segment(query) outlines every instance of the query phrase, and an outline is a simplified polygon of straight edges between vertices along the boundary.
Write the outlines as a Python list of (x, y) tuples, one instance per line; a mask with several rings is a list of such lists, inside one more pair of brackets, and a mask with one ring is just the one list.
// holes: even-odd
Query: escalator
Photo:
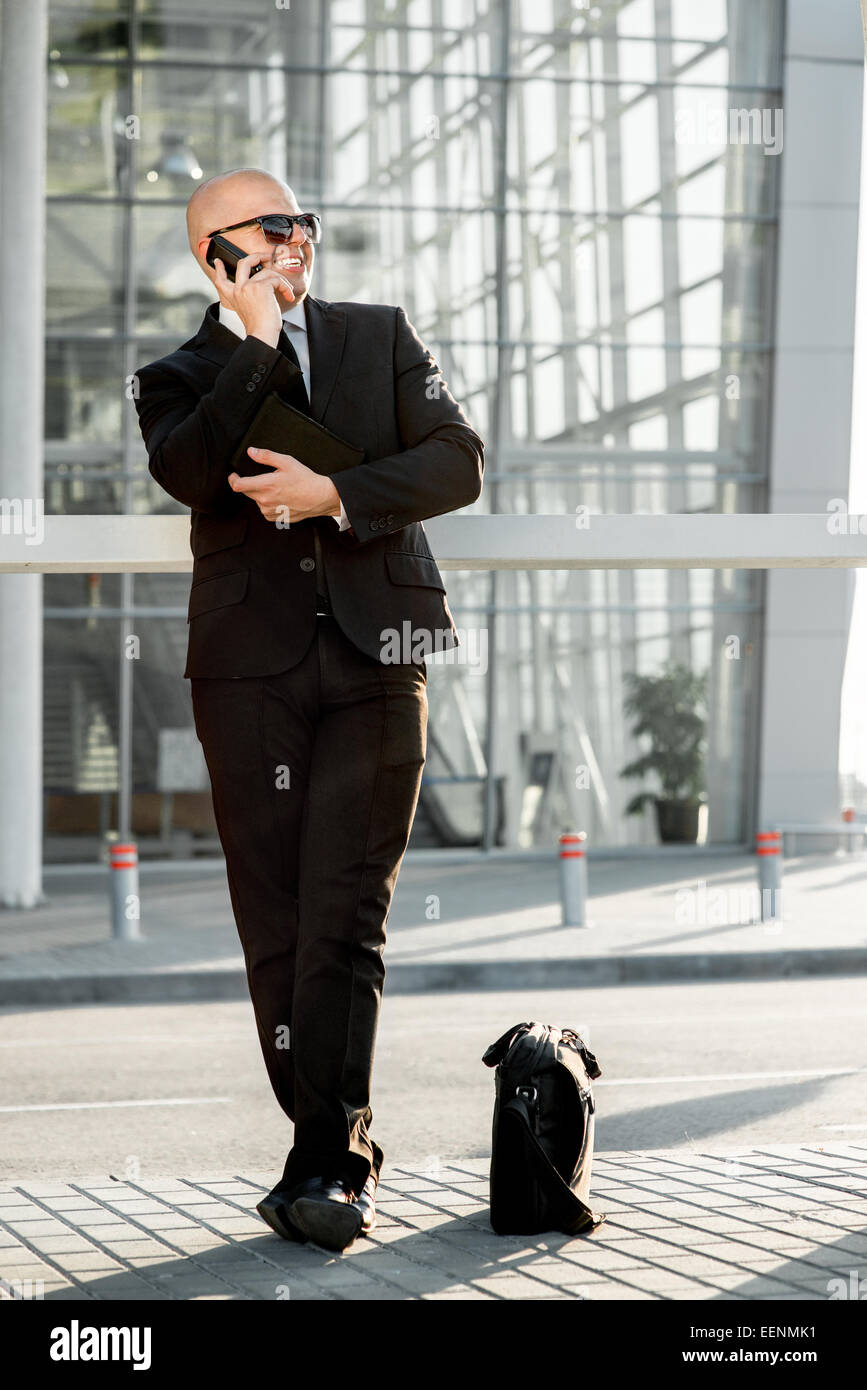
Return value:
[[(428, 729), (428, 764), (423, 775), (416, 815), (410, 840), (410, 848), (471, 848), (481, 846), (484, 832), (484, 809), (487, 779), (483, 774), (463, 775), (458, 773), (453, 761), (430, 723)], [(502, 845), (504, 832), (504, 792), (505, 778), (499, 776), (496, 780), (496, 830), (494, 842)], [(428, 772), (430, 764), (444, 768), (442, 773)]]

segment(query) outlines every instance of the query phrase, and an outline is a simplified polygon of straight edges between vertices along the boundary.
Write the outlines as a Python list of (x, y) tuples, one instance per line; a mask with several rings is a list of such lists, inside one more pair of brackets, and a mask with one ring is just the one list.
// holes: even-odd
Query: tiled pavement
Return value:
[(357, 1300), (488, 1299), (825, 1300), (867, 1276), (867, 1145), (779, 1146), (732, 1153), (688, 1150), (596, 1154), (592, 1204), (608, 1218), (588, 1237), (570, 1238), (554, 1233), (531, 1237), (496, 1237), (488, 1223), (488, 1163), (477, 1158), (416, 1173), (390, 1165), (380, 1185), (377, 1229), (341, 1255), (285, 1242), (265, 1228), (253, 1209), (274, 1175), (254, 1173), (129, 1181), (102, 1177), (67, 1183), (23, 1182), (0, 1186), (0, 1296), (83, 1300)]

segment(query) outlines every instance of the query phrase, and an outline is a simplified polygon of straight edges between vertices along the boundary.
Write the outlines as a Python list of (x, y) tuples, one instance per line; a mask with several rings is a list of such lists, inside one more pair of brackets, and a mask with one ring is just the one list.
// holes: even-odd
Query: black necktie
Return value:
[(298, 357), (284, 327), (278, 339), (278, 348), (298, 370), (298, 376), (293, 378), (293, 384), (283, 396), (290, 405), (306, 414), (310, 415), (310, 404)]
[[(308, 415), (310, 414), (310, 405), (299, 360), (284, 326), (278, 340), (278, 348), (298, 369), (298, 376), (293, 378), (293, 384), (283, 396), (291, 406)], [(331, 614), (331, 608), (327, 580), (317, 522), (314, 520), (313, 525), (316, 566), (316, 604), (317, 612)]]

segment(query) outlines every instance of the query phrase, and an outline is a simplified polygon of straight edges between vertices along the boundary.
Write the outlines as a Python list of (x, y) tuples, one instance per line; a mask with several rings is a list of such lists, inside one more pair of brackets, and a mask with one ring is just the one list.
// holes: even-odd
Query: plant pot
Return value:
[(691, 799), (678, 800), (656, 798), (655, 803), (658, 830), (660, 839), (663, 843), (696, 843), (699, 835), (700, 815), (703, 803), (699, 800)]

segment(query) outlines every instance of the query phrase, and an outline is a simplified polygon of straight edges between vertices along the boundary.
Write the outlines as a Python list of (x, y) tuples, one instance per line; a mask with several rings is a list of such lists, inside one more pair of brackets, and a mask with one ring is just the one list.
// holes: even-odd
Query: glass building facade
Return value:
[[(50, 4), (47, 248), (46, 508), (50, 513), (182, 512), (149, 476), (128, 382), (134, 370), (192, 336), (214, 294), (187, 249), (183, 210), (195, 183), (229, 167), (262, 166), (290, 182), (300, 202), (324, 217), (312, 289), (317, 298), (402, 304), (486, 445), (486, 486), (473, 511), (545, 514), (759, 512), (766, 509), (779, 159), (767, 115), (780, 108), (783, 0), (366, 0), (139, 0), (86, 4)], [(708, 674), (707, 790), (711, 841), (741, 843), (753, 830), (759, 667), (730, 653), (760, 650), (764, 576), (756, 570), (458, 572), (446, 575), (452, 612), (490, 664), (431, 667), (429, 760), (414, 842), (544, 845), (569, 821), (601, 846), (653, 841), (653, 821), (623, 815), (635, 787), (618, 774), (638, 751), (622, 709), (628, 673), (652, 674), (671, 658)], [(141, 648), (134, 675), (134, 779), (138, 834), (169, 840), (210, 829), (195, 792), (166, 801), (166, 731), (193, 729), (188, 687), (182, 679), (188, 576), (46, 576), (45, 765), (48, 837), (106, 829), (117, 771), (119, 641), (127, 606)]]

